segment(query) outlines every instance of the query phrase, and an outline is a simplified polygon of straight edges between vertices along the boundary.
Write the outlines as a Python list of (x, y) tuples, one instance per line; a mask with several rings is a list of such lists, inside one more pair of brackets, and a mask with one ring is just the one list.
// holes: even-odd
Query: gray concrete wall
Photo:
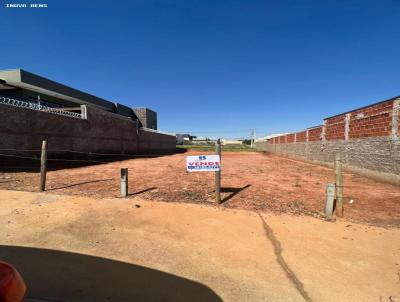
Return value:
[(48, 141), (49, 150), (70, 150), (82, 152), (128, 154), (145, 154), (170, 153), (175, 151), (176, 137), (169, 135), (145, 131), (137, 128), (136, 122), (122, 116), (88, 106), (87, 111), (87, 119), (77, 119), (39, 111), (14, 107), (0, 104), (0, 149), (36, 150), (40, 148), (42, 139)]
[(63, 99), (66, 97), (71, 101), (78, 104), (95, 105), (107, 111), (114, 111), (115, 107), (114, 103), (76, 89), (64, 85), (26, 71), (21, 69), (16, 69), (12, 70), (0, 70), (0, 79), (4, 79), (9, 84), (16, 87), (25, 87), (29, 85), (34, 87), (37, 94), (47, 94), (46, 92), (56, 93), (64, 97), (58, 96)]
[(152, 129), (157, 130), (157, 113), (154, 111), (147, 108), (133, 108), (133, 110), (140, 121), (142, 123), (143, 127)]
[(346, 168), (376, 179), (390, 182), (395, 184), (400, 185), (400, 140), (389, 137), (372, 137), (370, 138), (328, 141), (304, 142), (281, 144), (271, 144), (267, 142), (259, 142), (255, 143), (255, 147), (262, 150), (320, 163), (333, 164), (336, 153), (341, 152)]

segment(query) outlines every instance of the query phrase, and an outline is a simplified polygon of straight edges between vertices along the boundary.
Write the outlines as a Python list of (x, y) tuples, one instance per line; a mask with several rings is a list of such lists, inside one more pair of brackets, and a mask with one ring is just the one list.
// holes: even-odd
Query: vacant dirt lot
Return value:
[[(301, 214), (320, 216), (323, 210), (326, 184), (334, 180), (332, 169), (326, 167), (264, 153), (250, 152), (224, 152), (222, 162), (223, 207)], [(139, 158), (102, 164), (61, 169), (57, 163), (50, 161), (47, 182), (47, 191), (59, 194), (82, 195), (94, 197), (119, 197), (119, 175), (121, 167), (129, 168), (129, 181), (130, 199), (139, 196), (143, 199), (154, 200), (214, 204), (214, 173), (187, 173), (185, 169), (185, 159), (186, 155), (201, 154), (201, 152), (190, 152), (151, 158)], [(346, 171), (344, 175), (345, 213), (346, 219), (386, 226), (400, 226), (400, 187), (375, 181)], [(38, 185), (38, 169), (22, 169), (20, 164), (18, 168), (19, 172), (12, 168), (12, 164), (3, 162), (4, 166), (0, 171), (6, 171), (0, 174), (0, 189), (7, 189), (37, 191)]]

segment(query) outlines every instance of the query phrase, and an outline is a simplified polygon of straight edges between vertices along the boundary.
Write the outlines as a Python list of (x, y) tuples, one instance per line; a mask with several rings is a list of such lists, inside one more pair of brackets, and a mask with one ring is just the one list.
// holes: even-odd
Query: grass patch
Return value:
[[(189, 151), (191, 150), (196, 151), (214, 151), (215, 149), (215, 145), (178, 145), (177, 148), (178, 149)], [(239, 152), (243, 151), (250, 152), (255, 152), (259, 150), (252, 148), (248, 145), (222, 145), (221, 147), (222, 151), (234, 151)]]

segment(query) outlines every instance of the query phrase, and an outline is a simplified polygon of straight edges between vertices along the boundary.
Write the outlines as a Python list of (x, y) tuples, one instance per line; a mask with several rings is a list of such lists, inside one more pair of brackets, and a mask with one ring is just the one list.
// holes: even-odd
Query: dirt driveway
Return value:
[[(254, 152), (223, 152), (222, 166), (223, 207), (255, 210), (267, 212), (305, 214), (319, 217), (324, 205), (326, 184), (334, 181), (332, 169), (322, 166), (269, 154)], [(168, 202), (187, 202), (205, 204), (214, 204), (214, 175), (210, 173), (186, 173), (185, 168), (185, 159), (186, 155), (201, 154), (198, 152), (187, 153), (151, 158), (139, 158), (81, 167), (57, 169), (56, 163), (49, 161), (49, 168), (53, 170), (48, 173), (47, 190), (52, 193), (98, 197), (119, 197), (119, 175), (121, 167), (129, 168), (129, 183), (131, 198), (138, 196), (147, 200), (160, 200)], [(385, 226), (400, 226), (400, 187), (375, 181), (352, 173), (344, 173), (345, 217), (350, 220)], [(0, 189), (7, 189), (37, 191), (38, 185), (37, 167), (33, 172), (14, 172), (10, 171), (0, 174)]]
[(5, 260), (15, 265), (25, 277), (29, 287), (28, 298), (39, 297), (48, 301), (82, 302), (97, 301), (121, 302), (126, 301), (274, 301), (291, 302), (296, 301), (329, 301), (400, 302), (400, 229), (387, 229), (342, 221), (328, 222), (311, 217), (267, 214), (186, 203), (151, 202), (135, 196), (130, 199), (97, 199), (73, 196), (0, 190), (0, 260)]

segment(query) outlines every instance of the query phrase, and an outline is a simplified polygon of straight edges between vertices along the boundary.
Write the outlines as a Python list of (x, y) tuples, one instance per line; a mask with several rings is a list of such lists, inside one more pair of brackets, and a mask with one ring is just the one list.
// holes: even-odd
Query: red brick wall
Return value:
[[(385, 136), (390, 136), (392, 133), (392, 124), (393, 100), (389, 100), (381, 103), (376, 104), (349, 112), (350, 117), (349, 128), (349, 139), (356, 138), (378, 137)], [(346, 114), (342, 114), (333, 117), (325, 119), (325, 140), (345, 140), (345, 124)], [(276, 137), (270, 140), (271, 144), (294, 143), (295, 141), (295, 133)], [(321, 141), (322, 133), (323, 126), (320, 127), (309, 129), (308, 141)], [(296, 142), (306, 142), (306, 131), (296, 132)], [(400, 133), (400, 111), (399, 109), (397, 120), (398, 118), (398, 133)]]
[(325, 139), (328, 140), (338, 140), (345, 139), (345, 114), (342, 114), (342, 115), (331, 118), (325, 120), (326, 124), (325, 133)]
[(392, 129), (392, 117), (393, 101), (389, 101), (383, 103), (372, 106), (362, 109), (351, 112), (349, 138), (377, 137), (380, 136), (390, 136)]
[(309, 131), (309, 136), (308, 141), (320, 141), (321, 139), (322, 130), (322, 126), (319, 127), (307, 130)]
[(277, 144), (278, 142), (278, 138), (276, 137), (274, 137), (268, 141), (270, 142), (268, 143), (273, 144)]
[(306, 142), (306, 131), (301, 131), (303, 132), (298, 132), (296, 135), (296, 141), (299, 142)]
[(399, 108), (397, 120), (398, 122), (398, 132), (396, 133), (400, 134), (400, 110)]
[(284, 136), (280, 136), (276, 137), (276, 143), (278, 144), (285, 143)]
[(289, 134), (285, 137), (287, 137), (287, 143), (294, 143), (295, 141), (295, 134), (293, 133), (294, 134)]

